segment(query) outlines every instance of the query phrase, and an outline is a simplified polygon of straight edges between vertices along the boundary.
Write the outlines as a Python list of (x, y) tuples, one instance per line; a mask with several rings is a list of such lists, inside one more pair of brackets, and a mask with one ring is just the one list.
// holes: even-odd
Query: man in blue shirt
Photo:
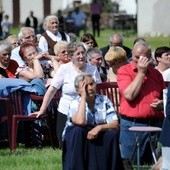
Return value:
[(76, 35), (79, 36), (81, 30), (84, 30), (84, 33), (86, 33), (86, 20), (87, 18), (84, 12), (80, 11), (79, 7), (76, 7), (74, 11), (72, 12), (71, 16), (74, 20), (75, 21), (75, 25)]

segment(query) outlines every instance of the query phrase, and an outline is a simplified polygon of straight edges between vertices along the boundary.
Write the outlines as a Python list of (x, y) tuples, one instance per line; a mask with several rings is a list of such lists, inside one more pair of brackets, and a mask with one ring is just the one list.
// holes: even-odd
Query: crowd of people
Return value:
[[(36, 84), (35, 89), (39, 94), (44, 95), (42, 104), (36, 112), (30, 112), (29, 115), (36, 115), (37, 118), (44, 114), (57, 91), (61, 89), (62, 93), (58, 106), (57, 113), (57, 126), (55, 130), (59, 143), (59, 147), (63, 152), (62, 160), (63, 166), (63, 170), (75, 169), (76, 170), (102, 170), (106, 169), (111, 170), (123, 169), (132, 168), (132, 164), (136, 164), (136, 157), (131, 158), (136, 144), (136, 137), (134, 132), (129, 131), (129, 127), (136, 126), (152, 126), (163, 127), (160, 140), (163, 146), (162, 158), (162, 169), (170, 169), (169, 161), (166, 155), (170, 155), (170, 144), (168, 136), (169, 116), (170, 85), (168, 88), (166, 114), (165, 118), (163, 107), (163, 91), (166, 87), (165, 81), (170, 81), (170, 47), (161, 46), (156, 49), (153, 56), (150, 45), (143, 38), (137, 37), (134, 41), (134, 45), (131, 49), (123, 45), (123, 37), (118, 32), (110, 35), (108, 43), (100, 49), (94, 35), (87, 33), (84, 25), (86, 18), (85, 14), (81, 13), (78, 18), (80, 12), (78, 6), (73, 13), (69, 14), (68, 23), (75, 20), (75, 28), (75, 36), (71, 36), (63, 26), (61, 14), (60, 10), (57, 15), (50, 15), (45, 18), (42, 25), (44, 32), (37, 38), (37, 21), (34, 16), (32, 10), (24, 25), (19, 31), (18, 36), (14, 35), (4, 35), (5, 40), (0, 41), (0, 78), (22, 79), (30, 83)], [(120, 112), (118, 117), (113, 105), (107, 96), (96, 94), (96, 85), (103, 82), (117, 82), (119, 88), (120, 98)], [(140, 138), (140, 154), (141, 164), (153, 164), (151, 152), (148, 148), (148, 132), (143, 132)], [(101, 6), (94, 1), (92, 5), (93, 12), (92, 19), (96, 22), (93, 26), (93, 34), (100, 35), (98, 21), (100, 17)], [(82, 28), (85, 30), (79, 41), (77, 38)], [(39, 92), (39, 82), (41, 84), (43, 91)], [(159, 139), (159, 133), (158, 136), (154, 139)]]

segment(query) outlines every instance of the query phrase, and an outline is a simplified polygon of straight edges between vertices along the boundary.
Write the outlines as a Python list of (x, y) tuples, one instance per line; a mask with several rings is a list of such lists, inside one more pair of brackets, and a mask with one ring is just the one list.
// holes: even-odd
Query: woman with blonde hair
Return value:
[[(55, 74), (59, 68), (61, 64), (65, 64), (69, 62), (68, 54), (67, 50), (68, 46), (68, 43), (65, 41), (61, 41), (57, 43), (56, 43), (54, 47), (54, 51), (55, 55), (50, 55), (50, 59), (52, 60), (48, 60), (50, 61), (44, 66), (50, 67), (50, 74), (49, 72), (50, 75), (48, 76), (53, 78)], [(50, 66), (48, 64), (49, 62)]]
[(115, 46), (111, 47), (110, 48), (108, 52), (107, 52), (105, 56), (105, 60), (109, 65), (110, 69), (109, 67), (108, 76), (108, 81), (113, 82), (111, 81), (116, 82), (117, 82), (117, 74), (116, 76), (118, 68), (122, 66), (123, 65), (128, 63), (126, 52), (124, 49), (118, 46), (113, 47)]
[(56, 43), (54, 47), (54, 52), (57, 58), (57, 60), (60, 64), (64, 64), (69, 62), (68, 54), (67, 50), (68, 44), (66, 41), (61, 41), (57, 43)]

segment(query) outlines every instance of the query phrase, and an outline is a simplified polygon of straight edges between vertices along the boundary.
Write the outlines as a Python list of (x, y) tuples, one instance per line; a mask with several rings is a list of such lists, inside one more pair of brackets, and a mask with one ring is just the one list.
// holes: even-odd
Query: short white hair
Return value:
[(23, 32), (26, 30), (31, 30), (35, 35), (34, 28), (30, 27), (22, 27), (19, 32), (18, 34), (18, 38), (20, 41), (23, 37)]
[(50, 19), (54, 18), (58, 21), (56, 22), (59, 22), (58, 17), (55, 15), (50, 15), (46, 17), (45, 18), (43, 22), (43, 26), (44, 30), (47, 30), (48, 28), (48, 26)]

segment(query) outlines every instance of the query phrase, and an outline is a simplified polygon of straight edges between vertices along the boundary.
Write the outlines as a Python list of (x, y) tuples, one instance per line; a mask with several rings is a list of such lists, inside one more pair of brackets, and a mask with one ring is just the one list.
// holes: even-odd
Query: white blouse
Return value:
[[(41, 36), (39, 42), (38, 47), (39, 45), (39, 47), (42, 51), (46, 51), (47, 53), (48, 49), (48, 43), (44, 36)], [(62, 36), (58, 31), (57, 35), (58, 36), (56, 36), (49, 31), (47, 30), (46, 32), (49, 37), (54, 41), (57, 41), (58, 42), (62, 40)], [(66, 34), (65, 33), (68, 44), (70, 41), (70, 37)]]
[[(74, 84), (75, 77), (80, 73), (75, 70), (72, 62), (69, 62), (69, 63), (61, 65), (58, 70), (51, 83), (51, 85), (58, 89), (62, 88), (62, 96), (59, 103), (58, 110), (60, 112), (66, 115), (68, 114), (69, 106), (72, 100), (78, 95), (75, 89)], [(100, 75), (96, 67), (87, 63), (86, 64), (86, 68), (85, 73), (91, 73), (96, 83), (101, 83), (101, 80)]]

